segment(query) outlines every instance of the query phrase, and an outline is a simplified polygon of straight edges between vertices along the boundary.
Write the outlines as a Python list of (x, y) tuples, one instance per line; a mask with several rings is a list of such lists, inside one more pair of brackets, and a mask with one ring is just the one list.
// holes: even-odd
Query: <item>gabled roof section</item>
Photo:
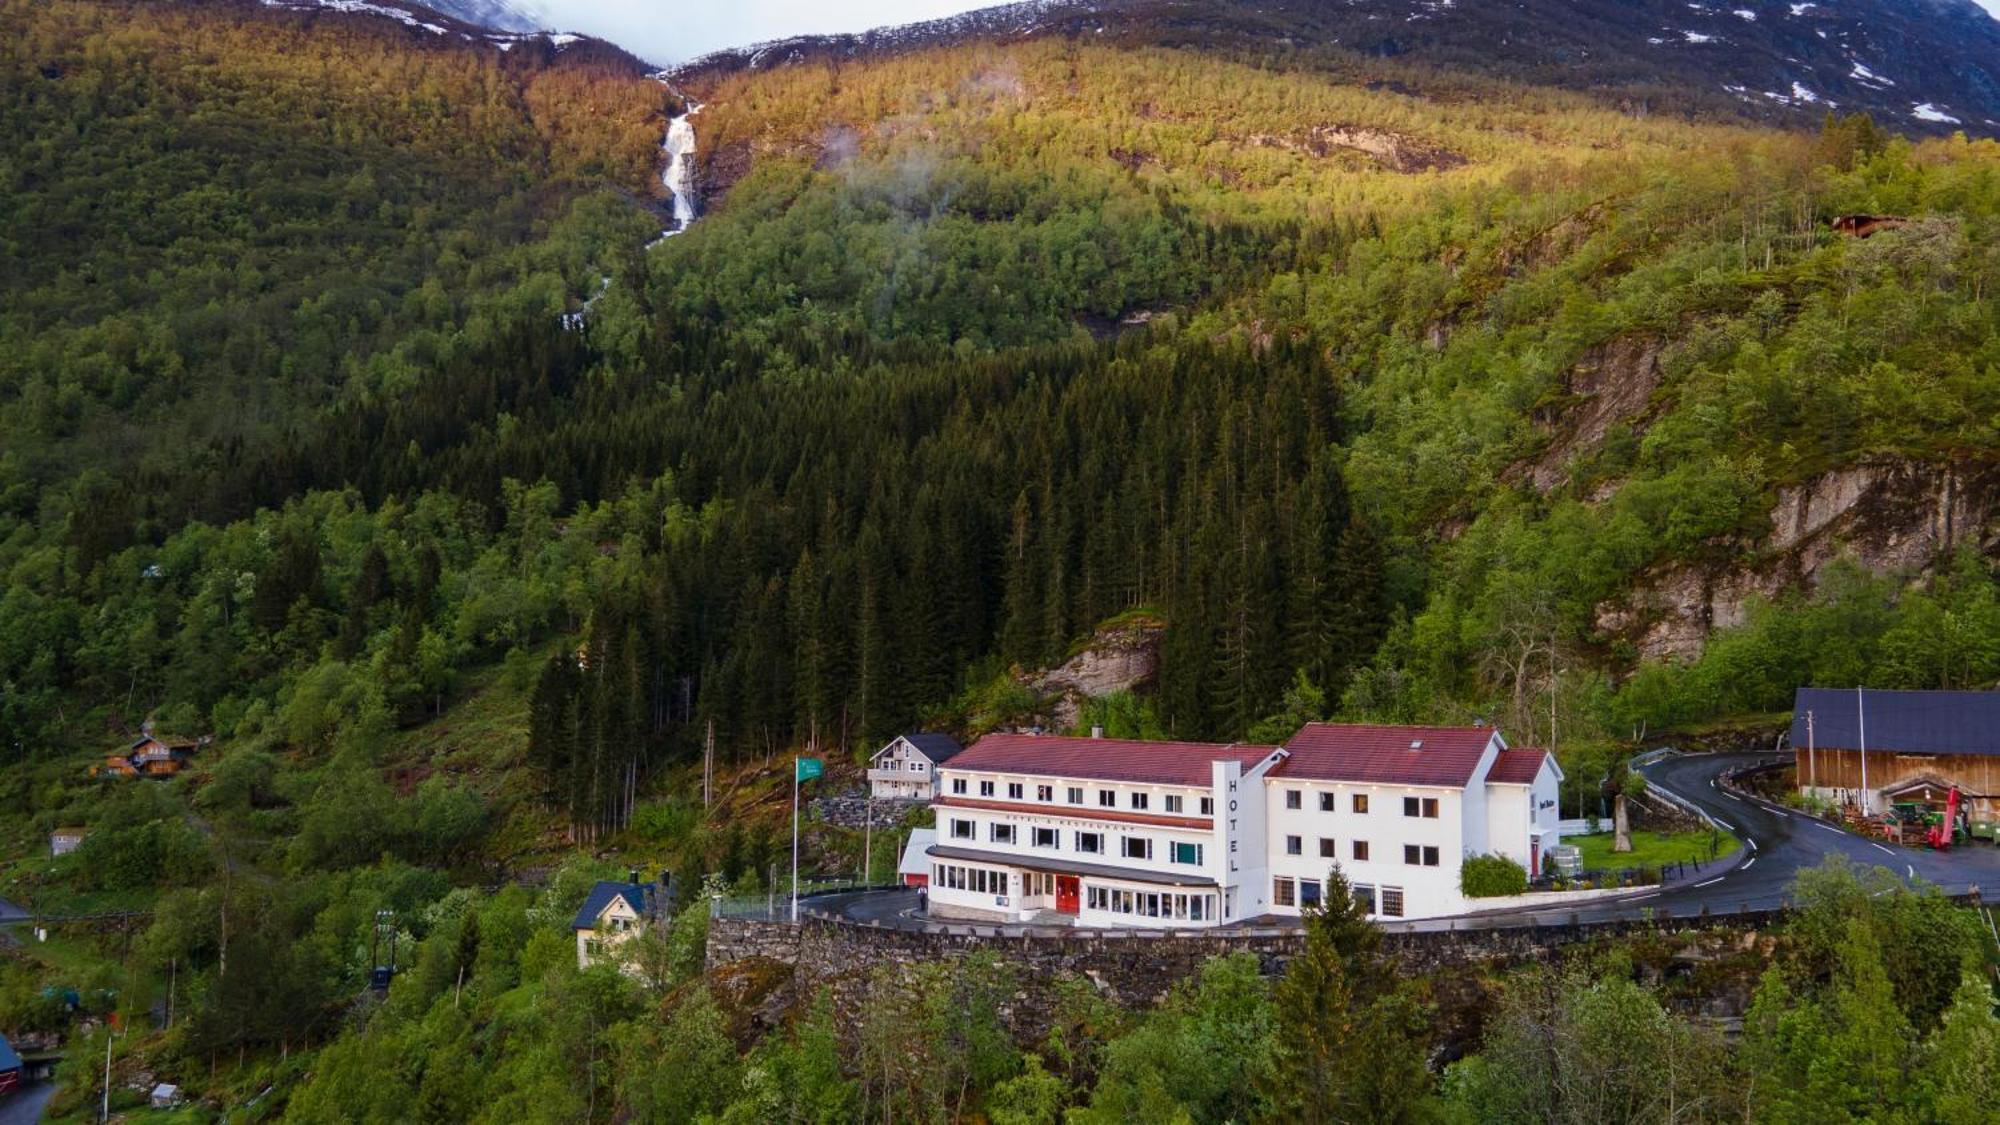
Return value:
[(959, 754), (964, 749), (957, 740), (947, 734), (936, 732), (919, 732), (903, 735), (903, 739), (923, 754), (934, 764), (941, 764)]
[(1208, 787), (1212, 779), (1212, 765), (1216, 761), (1237, 761), (1247, 769), (1278, 749), (1272, 746), (1015, 734), (988, 734), (949, 761), (952, 770), (993, 772), (1115, 782)]
[(2000, 755), (2000, 692), (1800, 688), (1796, 694), (1791, 740), (1795, 748), (1861, 750), (1864, 720), (1867, 750), (1874, 751), (1953, 755)]
[(898, 875), (927, 875), (931, 870), (926, 851), (937, 843), (937, 831), (933, 828), (918, 828), (911, 831), (899, 861)]
[(1489, 784), (1505, 784), (1532, 785), (1549, 757), (1547, 751), (1539, 748), (1510, 748), (1499, 753), (1489, 771), (1486, 779)]
[(0, 1072), (19, 1069), (22, 1065), (22, 1061), (20, 1057), (4, 1036), (0, 1036)]
[(635, 913), (644, 915), (644, 895), (642, 886), (623, 882), (601, 881), (593, 886), (573, 921), (573, 929), (594, 929), (598, 919), (608, 905), (617, 898), (624, 898)]
[(1485, 727), (1430, 727), (1313, 723), (1306, 726), (1286, 744), (1291, 756), (1271, 772), (1276, 778), (1366, 783), (1456, 787), (1467, 786), (1496, 731)]

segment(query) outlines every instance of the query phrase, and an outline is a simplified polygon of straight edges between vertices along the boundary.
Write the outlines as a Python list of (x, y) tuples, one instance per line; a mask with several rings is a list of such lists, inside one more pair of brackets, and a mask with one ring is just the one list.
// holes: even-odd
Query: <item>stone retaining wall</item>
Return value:
[[(1143, 1009), (1162, 1001), (1175, 983), (1194, 975), (1211, 957), (1242, 951), (1254, 954), (1267, 975), (1279, 974), (1304, 944), (1301, 930), (1168, 931), (1079, 931), (1073, 935), (1001, 936), (996, 932), (927, 933), (884, 928), (812, 916), (797, 923), (713, 919), (706, 953), (710, 968), (746, 958), (765, 958), (792, 966), (798, 996), (830, 989), (836, 1012), (845, 1018), (859, 1012), (879, 973), (990, 952), (1012, 968), (1021, 983), (1008, 1016), (1017, 1033), (1034, 1038), (1047, 1028), (1055, 992), (1042, 985), (1062, 977), (1088, 979), (1099, 993), (1125, 1007)], [(1776, 912), (1754, 912), (1727, 916), (1491, 929), (1385, 933), (1383, 947), (1405, 972), (1416, 974), (1470, 964), (1510, 964), (1554, 960), (1565, 947), (1588, 940), (1648, 934), (1669, 939), (1720, 929), (1751, 930), (1769, 924)]]
[(871, 802), (863, 792), (813, 800), (808, 806), (808, 815), (829, 824), (852, 829), (862, 829), (870, 824), (878, 831), (886, 831), (899, 827), (910, 812), (927, 806), (924, 800), (877, 798)]

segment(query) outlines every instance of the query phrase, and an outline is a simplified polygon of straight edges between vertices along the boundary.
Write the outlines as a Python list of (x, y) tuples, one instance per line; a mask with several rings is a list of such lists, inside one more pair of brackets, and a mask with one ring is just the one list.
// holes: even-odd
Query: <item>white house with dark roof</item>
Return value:
[(1485, 853), (1505, 854), (1533, 872), (1556, 837), (1556, 788), (1562, 776), (1551, 756), (1540, 750), (1511, 750), (1493, 729), (1310, 724), (1281, 747), (1019, 735), (988, 735), (939, 770), (938, 842), (930, 848), (930, 909), (939, 917), (1160, 927), (1207, 926), (1272, 915), (1296, 915), (1322, 900), (1329, 870), (1337, 864), (1372, 915), (1384, 918), (1431, 917), (1463, 912), (1459, 872), (1465, 857)]
[(579, 970), (605, 957), (615, 957), (623, 946), (637, 937), (652, 912), (652, 888), (638, 882), (636, 876), (629, 882), (600, 881), (593, 886), (573, 920)]
[(937, 769), (961, 751), (961, 745), (949, 735), (931, 732), (900, 735), (870, 757), (867, 776), (872, 797), (879, 799), (930, 800), (937, 795)]

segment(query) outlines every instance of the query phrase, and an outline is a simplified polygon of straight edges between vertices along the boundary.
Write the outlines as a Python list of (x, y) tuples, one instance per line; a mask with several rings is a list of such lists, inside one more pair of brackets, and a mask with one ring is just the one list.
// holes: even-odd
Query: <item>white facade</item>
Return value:
[(587, 968), (596, 961), (606, 957), (616, 958), (626, 944), (635, 939), (641, 931), (643, 918), (627, 898), (621, 895), (611, 898), (597, 913), (592, 927), (575, 927), (579, 970)]
[[(1503, 854), (1537, 874), (1548, 848), (1559, 841), (1556, 790), (1562, 774), (1551, 757), (1539, 751), (1509, 751), (1497, 732), (1472, 728), (1317, 728), (1313, 751), (1152, 743), (1179, 755), (1179, 783), (1128, 781), (1140, 761), (1157, 768), (1162, 752), (1137, 743), (1106, 742), (1098, 763), (1087, 740), (1010, 736), (1001, 753), (982, 754), (976, 746), (938, 771), (937, 842), (930, 850), (930, 909), (935, 915), (1004, 922), (1066, 922), (1089, 926), (1200, 927), (1266, 916), (1296, 916), (1322, 899), (1335, 866), (1376, 919), (1411, 919), (1459, 914), (1469, 907), (1459, 887), (1463, 860), (1478, 854)], [(1197, 783), (1187, 758), (1211, 755), (1206, 783)], [(1042, 750), (1064, 773), (1033, 773)], [(1350, 754), (1346, 731), (1361, 732)]]
[[(1337, 864), (1359, 898), (1365, 898), (1371, 915), (1389, 919), (1437, 916), (1460, 912), (1464, 909), (1459, 887), (1460, 860), (1466, 855), (1467, 804), (1462, 790), (1445, 787), (1379, 785), (1278, 778), (1272, 780), (1270, 848), (1272, 915), (1297, 915), (1320, 897), (1330, 870)], [(1291, 807), (1295, 792), (1299, 808)]]
[(1129, 782), (945, 766), (936, 807), (938, 839), (931, 851), (929, 910), (940, 916), (1014, 922), (1061, 916), (1085, 926), (1205, 926), (1260, 913), (1264, 880), (1262, 775), (1282, 758), (1274, 751), (1246, 768), (1240, 759), (1210, 761), (1207, 784)]
[(871, 796), (880, 799), (905, 799), (928, 800), (937, 795), (937, 763), (906, 738), (899, 736), (870, 758), (868, 775)]

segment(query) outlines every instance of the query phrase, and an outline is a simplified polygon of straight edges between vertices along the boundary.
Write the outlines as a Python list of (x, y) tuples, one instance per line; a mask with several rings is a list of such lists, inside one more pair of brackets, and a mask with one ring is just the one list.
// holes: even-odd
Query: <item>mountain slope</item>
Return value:
[(1008, 41), (1053, 35), (1308, 56), (1363, 77), (1449, 90), (1456, 76), (1477, 74), (1593, 92), (1627, 108), (1738, 115), (1777, 121), (1814, 121), (1828, 109), (1869, 112), (1888, 127), (1914, 133), (2000, 130), (2000, 22), (1969, 0), (1736, 0), (1694, 3), (1672, 0), (1355, 0), (1337, 5), (1300, 0), (1045, 0), (990, 9), (946, 20), (855, 35), (800, 38), (715, 54), (682, 68), (688, 79), (817, 59), (853, 59), (972, 40)]

